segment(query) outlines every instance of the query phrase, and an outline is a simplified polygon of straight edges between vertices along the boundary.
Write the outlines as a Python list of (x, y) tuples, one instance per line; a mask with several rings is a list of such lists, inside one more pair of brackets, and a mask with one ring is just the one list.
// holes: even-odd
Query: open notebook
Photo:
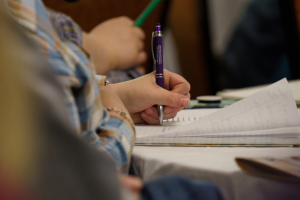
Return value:
[[(201, 109), (195, 111), (185, 112), (185, 115), (164, 122), (163, 125), (142, 125), (136, 126), (137, 136), (136, 145), (236, 145), (273, 146), (300, 145), (300, 119), (292, 92), (286, 79), (283, 79), (267, 87), (251, 96), (237, 102), (223, 109), (206, 111)], [(210, 114), (203, 112), (214, 112)]]
[[(235, 89), (227, 91), (221, 91), (217, 93), (217, 95), (223, 97), (224, 99), (228, 99), (239, 100), (248, 97), (266, 87), (268, 86), (266, 85), (263, 85), (259, 86), (249, 87), (247, 88)], [(294, 96), (294, 98), (296, 102), (296, 104), (300, 106), (300, 79), (298, 80), (289, 81), (289, 85), (291, 89)]]
[(251, 158), (236, 158), (236, 161), (239, 166), (244, 170), (255, 175), (280, 180), (284, 180), (295, 181), (300, 182), (300, 156), (293, 156), (289, 157), (279, 158), (273, 157)]

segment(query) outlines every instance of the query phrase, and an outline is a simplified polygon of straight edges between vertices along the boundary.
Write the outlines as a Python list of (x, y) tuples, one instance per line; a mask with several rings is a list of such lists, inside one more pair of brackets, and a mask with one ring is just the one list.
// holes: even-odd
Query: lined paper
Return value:
[(146, 126), (137, 129), (137, 143), (187, 143), (191, 144), (202, 143), (222, 144), (224, 143), (243, 144), (254, 143), (252, 144), (276, 143), (286, 143), (293, 142), (300, 143), (299, 139), (300, 129), (300, 121), (293, 95), (286, 79), (283, 79), (269, 86), (257, 93), (209, 115), (200, 119), (190, 122), (178, 123), (173, 126)]
[[(235, 89), (227, 91), (221, 91), (216, 94), (226, 99), (232, 99), (239, 100), (247, 97), (250, 96), (255, 93), (268, 86), (269, 85), (262, 85), (260, 86), (249, 87), (247, 88)], [(300, 105), (300, 79), (296, 80), (289, 81), (289, 85), (292, 91), (293, 95), (297, 105)]]

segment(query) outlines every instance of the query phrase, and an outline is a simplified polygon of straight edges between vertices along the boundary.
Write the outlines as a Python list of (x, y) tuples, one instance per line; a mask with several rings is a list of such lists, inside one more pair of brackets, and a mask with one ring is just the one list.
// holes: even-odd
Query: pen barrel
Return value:
[(160, 87), (164, 88), (164, 84), (163, 69), (163, 37), (161, 33), (162, 32), (156, 32), (155, 41), (155, 50), (156, 68), (156, 82)]

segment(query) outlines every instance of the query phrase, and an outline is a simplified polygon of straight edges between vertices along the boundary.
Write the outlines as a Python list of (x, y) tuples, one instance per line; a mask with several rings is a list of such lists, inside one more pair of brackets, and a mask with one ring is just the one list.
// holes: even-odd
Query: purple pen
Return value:
[[(161, 27), (159, 23), (158, 24), (157, 22), (155, 31), (152, 35), (152, 51), (155, 69), (156, 71), (156, 81), (157, 85), (163, 88), (164, 88), (164, 84), (163, 67), (163, 36), (161, 31)], [(160, 123), (164, 122), (163, 121), (163, 106), (159, 105), (158, 106), (158, 111)], [(154, 54), (153, 51), (153, 37), (155, 42), (154, 49)]]
[(159, 23), (157, 23), (156, 26), (156, 30), (154, 35), (155, 37), (155, 49), (156, 67), (156, 82), (160, 87), (164, 88), (164, 84), (163, 69), (163, 36), (161, 31), (161, 27)]

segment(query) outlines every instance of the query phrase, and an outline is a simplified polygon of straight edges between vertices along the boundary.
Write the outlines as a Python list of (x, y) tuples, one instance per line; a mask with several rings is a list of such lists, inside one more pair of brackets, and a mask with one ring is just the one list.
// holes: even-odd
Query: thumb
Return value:
[(183, 95), (178, 93), (166, 90), (167, 89), (159, 88), (161, 89), (157, 90), (157, 94), (153, 96), (154, 100), (155, 103), (153, 104), (164, 105), (174, 107), (187, 107), (190, 103), (190, 99)]

